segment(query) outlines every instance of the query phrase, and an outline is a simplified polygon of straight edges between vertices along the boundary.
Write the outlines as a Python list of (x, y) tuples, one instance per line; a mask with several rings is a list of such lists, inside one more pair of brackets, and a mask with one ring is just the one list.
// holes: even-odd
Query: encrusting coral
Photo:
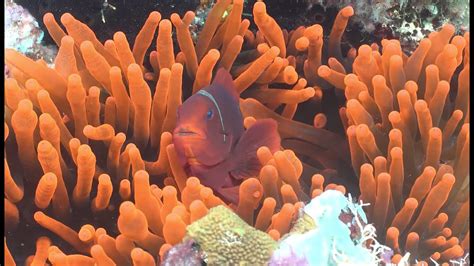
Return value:
[(223, 206), (218, 206), (211, 209), (207, 215), (188, 226), (186, 234), (197, 242), (206, 255), (206, 263), (211, 265), (234, 264), (263, 265), (269, 260), (273, 250), (276, 248), (277, 242), (265, 233), (252, 227), (243, 220), (237, 216), (234, 212)]
[[(338, 175), (351, 154), (352, 164), (360, 174), (362, 200), (373, 204), (367, 208), (368, 221), (383, 231), (387, 227), (385, 221), (403, 222), (418, 212), (415, 205), (424, 205), (419, 217), (431, 223), (425, 235), (415, 221), (414, 232), (407, 237), (409, 244), (399, 250), (398, 239), (405, 236), (400, 224), (394, 224), (388, 230), (386, 242), (398, 253), (392, 260), (399, 260), (403, 250), (410, 251), (413, 257), (447, 260), (458, 257), (469, 248), (463, 222), (468, 216), (469, 190), (457, 181), (468, 178), (468, 124), (459, 129), (461, 121), (468, 121), (469, 61), (468, 36), (454, 38), (449, 46), (445, 31), (430, 35), (432, 44), (406, 58), (394, 41), (385, 41), (382, 55), (371, 51), (377, 46), (359, 48), (359, 54), (352, 48), (344, 58), (341, 51), (341, 37), (353, 11), (350, 6), (339, 11), (327, 45), (323, 45), (322, 26), (301, 27), (289, 32), (281, 28), (267, 12), (264, 2), (256, 2), (253, 10), (257, 33), (249, 30), (250, 21), (242, 18), (243, 0), (234, 0), (229, 15), (221, 20), (232, 0), (220, 0), (211, 10), (195, 45), (188, 29), (195, 13), (172, 14), (170, 19), (162, 19), (159, 12), (151, 12), (131, 47), (124, 33), (117, 32), (112, 39), (101, 44), (92, 30), (68, 13), (61, 16), (62, 28), (51, 13), (44, 16), (44, 23), (59, 49), (54, 68), (49, 68), (42, 60), (34, 61), (13, 50), (6, 50), (6, 63), (13, 76), (5, 79), (5, 222), (10, 233), (15, 236), (19, 227), (46, 228), (64, 241), (51, 234), (38, 238), (29, 258), (16, 257), (9, 235), (5, 239), (6, 265), (15, 265), (14, 259), (40, 265), (48, 261), (54, 265), (79, 264), (155, 265), (190, 232), (187, 228), (210, 212), (233, 210), (243, 221), (261, 231), (264, 238), (278, 240), (290, 231), (304, 203), (328, 190), (337, 190), (346, 195), (346, 187), (334, 183), (331, 177)], [(211, 83), (214, 71), (221, 67), (229, 71), (239, 94), (245, 129), (259, 119), (272, 118), (277, 121), (284, 149), (273, 153), (264, 146), (256, 151), (262, 167), (258, 176), (246, 179), (239, 187), (239, 203), (227, 205), (197, 178), (187, 176), (178, 159), (171, 133), (175, 126), (178, 106), (191, 94)], [(318, 106), (331, 85), (344, 90), (348, 105), (338, 110), (347, 134), (350, 152), (343, 137), (325, 129), (331, 120), (324, 114), (311, 115), (312, 126), (293, 120), (299, 103), (310, 100)], [(441, 104), (446, 97), (454, 70), (459, 64), (465, 66), (459, 75), (455, 112), (443, 115)], [(408, 133), (415, 141), (418, 126), (422, 141), (413, 152), (428, 149), (430, 156), (421, 164), (426, 170), (414, 167), (404, 158), (410, 154)], [(302, 174), (307, 165), (299, 157), (323, 171), (313, 175)], [(145, 58), (157, 32), (156, 47), (149, 55), (150, 69), (146, 67)], [(418, 102), (420, 97), (424, 82), (431, 102)], [(387, 88), (399, 85), (393, 105), (386, 95), (391, 93)], [(411, 185), (416, 189), (405, 205), (392, 199), (405, 199)], [(376, 87), (370, 81), (386, 77), (388, 85)], [(403, 73), (420, 77), (412, 83), (404, 83)], [(175, 29), (179, 51), (174, 50), (172, 34)], [(450, 203), (446, 211), (437, 214), (446, 200)], [(402, 188), (390, 178), (405, 180)], [(389, 213), (372, 212), (389, 206)], [(418, 253), (407, 247), (418, 246)], [(440, 202), (439, 192), (447, 198)], [(392, 125), (389, 142), (386, 137)], [(415, 181), (421, 171), (427, 172)], [(433, 187), (423, 184), (435, 181)], [(410, 70), (401, 71), (405, 64)], [(442, 130), (430, 128), (438, 125)], [(324, 186), (325, 176), (329, 184)], [(396, 198), (391, 191), (401, 196)]]
[[(469, 103), (469, 33), (454, 36), (455, 28), (448, 24), (421, 41), (417, 49), (410, 55), (405, 54), (397, 40), (383, 40), (381, 52), (377, 45), (361, 45), (353, 65), (353, 74), (341, 75), (336, 79), (328, 81), (343, 91), (347, 99), (345, 120), (353, 168), (358, 172), (362, 201), (372, 204), (366, 209), (370, 221), (375, 223), (378, 233), (395, 252), (393, 262), (398, 263), (405, 253), (409, 252), (412, 258), (445, 262), (460, 257), (468, 250), (469, 222), (467, 211), (469, 204)], [(323, 65), (317, 71), (326, 72), (329, 68)]]
[(165, 252), (163, 256), (163, 260), (161, 261), (161, 265), (170, 265), (168, 266), (177, 265), (201, 265), (204, 258), (203, 252), (199, 250), (198, 244), (192, 239), (184, 240), (183, 239), (182, 243), (175, 245), (170, 249)]

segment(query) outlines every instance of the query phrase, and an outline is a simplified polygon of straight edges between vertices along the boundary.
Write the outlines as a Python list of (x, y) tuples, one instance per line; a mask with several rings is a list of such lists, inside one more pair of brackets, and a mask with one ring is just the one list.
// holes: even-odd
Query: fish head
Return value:
[(173, 132), (173, 141), (179, 156), (186, 158), (187, 163), (191, 163), (209, 166), (213, 166), (223, 161), (227, 158), (236, 142), (243, 132), (243, 120), (239, 105), (239, 98), (235, 90), (232, 79), (229, 73), (224, 70), (219, 70), (215, 79), (211, 85), (199, 91), (187, 99), (178, 109), (176, 126)]

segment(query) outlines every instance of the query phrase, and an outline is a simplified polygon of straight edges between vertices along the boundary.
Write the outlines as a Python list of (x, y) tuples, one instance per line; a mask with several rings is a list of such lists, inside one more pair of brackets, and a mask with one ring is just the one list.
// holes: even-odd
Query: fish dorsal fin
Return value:
[(234, 156), (235, 163), (232, 171), (230, 172), (232, 177), (239, 180), (245, 179), (253, 176), (257, 176), (260, 170), (261, 165), (257, 157), (257, 149), (263, 146), (268, 147), (273, 154), (280, 149), (280, 142), (281, 140), (277, 128), (277, 122), (272, 119), (262, 119), (256, 121), (251, 127), (246, 130), (240, 139), (235, 149)]
[(211, 85), (215, 85), (221, 87), (229, 93), (235, 100), (239, 100), (239, 96), (236, 90), (231, 74), (224, 68), (220, 68), (217, 72), (213, 81)]

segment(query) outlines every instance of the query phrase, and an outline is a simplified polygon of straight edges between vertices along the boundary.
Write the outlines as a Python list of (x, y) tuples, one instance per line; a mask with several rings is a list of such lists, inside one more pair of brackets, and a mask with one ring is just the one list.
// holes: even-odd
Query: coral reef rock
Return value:
[(208, 215), (197, 221), (187, 227), (187, 235), (195, 240), (206, 254), (206, 263), (209, 265), (233, 265), (237, 264), (250, 265), (264, 265), (270, 258), (272, 250), (276, 248), (277, 242), (272, 239), (269, 235), (250, 226), (229, 209), (223, 206), (217, 206), (209, 211)]

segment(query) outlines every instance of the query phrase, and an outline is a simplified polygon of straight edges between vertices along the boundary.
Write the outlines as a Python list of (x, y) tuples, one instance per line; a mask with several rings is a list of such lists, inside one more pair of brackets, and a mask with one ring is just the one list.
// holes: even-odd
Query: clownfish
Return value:
[(280, 138), (277, 128), (277, 122), (272, 119), (264, 119), (258, 120), (245, 131), (243, 124), (243, 117), (239, 105), (239, 96), (235, 88), (231, 75), (222, 67), (217, 73), (212, 83), (207, 87), (200, 90), (189, 98), (178, 108), (176, 126), (173, 132), (173, 141), (180, 162), (189, 176), (195, 176), (200, 179), (202, 184), (213, 189), (215, 193), (228, 203), (238, 203), (239, 185), (247, 178), (257, 176), (262, 166), (257, 157), (257, 149), (263, 146), (268, 147), (272, 153), (280, 149)]

